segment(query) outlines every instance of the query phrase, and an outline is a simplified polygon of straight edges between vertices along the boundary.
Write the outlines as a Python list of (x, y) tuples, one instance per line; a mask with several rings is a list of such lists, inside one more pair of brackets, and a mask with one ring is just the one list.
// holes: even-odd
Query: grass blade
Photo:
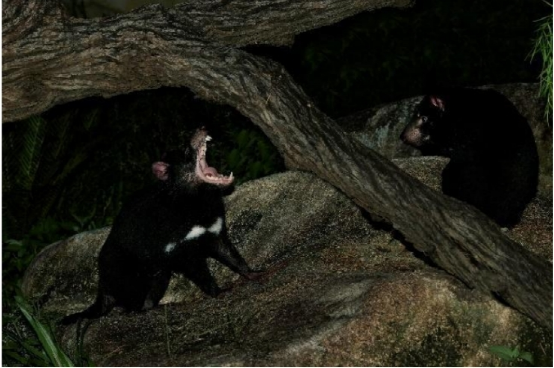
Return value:
[(30, 314), (22, 298), (20, 297), (16, 297), (16, 301), (21, 311), (34, 330), (46, 354), (54, 366), (70, 367), (74, 366), (72, 362), (56, 343), (49, 332), (43, 324)]

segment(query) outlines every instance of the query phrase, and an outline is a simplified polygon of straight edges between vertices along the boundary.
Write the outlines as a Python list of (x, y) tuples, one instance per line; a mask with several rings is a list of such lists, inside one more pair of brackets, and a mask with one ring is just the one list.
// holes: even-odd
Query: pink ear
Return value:
[(152, 164), (152, 171), (155, 176), (160, 180), (167, 180), (168, 178), (168, 170), (167, 170), (169, 166), (167, 163), (161, 162), (156, 162)]
[(430, 96), (430, 100), (433, 106), (437, 107), (438, 108), (443, 111), (444, 111), (444, 102), (440, 97), (436, 96)]

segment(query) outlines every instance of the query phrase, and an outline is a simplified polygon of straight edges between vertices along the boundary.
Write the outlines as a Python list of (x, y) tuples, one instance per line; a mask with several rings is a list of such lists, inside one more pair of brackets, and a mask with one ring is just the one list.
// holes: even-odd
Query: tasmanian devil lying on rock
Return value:
[(445, 156), (451, 159), (442, 173), (442, 189), (445, 194), (459, 199), (473, 205), (501, 225), (509, 227), (516, 224), (526, 206), (536, 193), (538, 181), (538, 156), (533, 133), (526, 120), (506, 97), (493, 90), (467, 89), (455, 89), (442, 94), (425, 96), (417, 107), (413, 120), (403, 131), (401, 138), (404, 142), (417, 148), (425, 155)]
[(260, 273), (252, 271), (227, 237), (224, 204), (221, 189), (233, 183), (233, 175), (225, 176), (220, 174), (206, 163), (207, 142), (211, 139), (204, 128), (195, 131), (188, 148), (168, 154), (163, 162), (157, 162), (152, 165), (153, 174), (160, 180), (156, 187), (138, 194), (126, 204), (114, 222), (112, 229), (99, 254), (99, 281), (97, 297), (94, 303), (84, 311), (67, 316), (61, 322), (65, 324), (73, 323), (82, 318), (97, 318), (106, 314), (116, 305), (131, 311), (147, 310), (158, 305), (166, 290), (173, 272), (183, 274), (208, 295), (216, 296), (222, 292), (211, 275), (206, 260), (210, 257), (219, 261), (235, 272), (249, 279), (257, 277)]

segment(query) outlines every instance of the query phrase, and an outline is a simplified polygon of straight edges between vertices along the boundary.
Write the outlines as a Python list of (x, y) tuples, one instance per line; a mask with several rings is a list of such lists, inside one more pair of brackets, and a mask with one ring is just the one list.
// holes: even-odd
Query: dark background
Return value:
[[(222, 173), (233, 171), (239, 183), (284, 170), (284, 165), (277, 151), (258, 128), (230, 107), (203, 102), (186, 89), (163, 88), (105, 99), (93, 98), (58, 106), (40, 116), (22, 122), (3, 124), (3, 292), (10, 292), (13, 281), (17, 279), (37, 252), (47, 244), (75, 233), (111, 224), (125, 198), (133, 192), (154, 182), (149, 166), (168, 149), (188, 141), (191, 130), (200, 125), (207, 125), (214, 140), (208, 154), (208, 161)], [(270, 58), (282, 63), (320, 108), (331, 117), (342, 117), (373, 106), (425, 93), (438, 86), (471, 86), (518, 82), (536, 82), (540, 71), (540, 60), (531, 62), (528, 56), (532, 48), (538, 19), (551, 14), (552, 8), (541, 0), (419, 0), (411, 10), (385, 9), (358, 15), (336, 24), (299, 35), (291, 47), (246, 47), (248, 51)]]

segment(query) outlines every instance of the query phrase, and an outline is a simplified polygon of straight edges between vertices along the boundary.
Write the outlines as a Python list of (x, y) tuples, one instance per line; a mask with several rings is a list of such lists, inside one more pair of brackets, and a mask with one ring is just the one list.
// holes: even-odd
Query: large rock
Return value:
[[(489, 345), (519, 346), (522, 351), (531, 351), (539, 364), (552, 365), (551, 335), (524, 316), (497, 301), (491, 296), (469, 289), (455, 279), (427, 263), (424, 254), (414, 254), (398, 235), (383, 225), (371, 224), (357, 206), (337, 190), (309, 173), (287, 172), (244, 184), (227, 198), (229, 232), (232, 240), (252, 266), (267, 268), (267, 275), (259, 282), (244, 282), (224, 268), (214, 263), (213, 271), (220, 284), (233, 286), (232, 292), (215, 299), (205, 296), (185, 280), (177, 278), (164, 299), (164, 305), (145, 313), (123, 313), (117, 310), (91, 324), (84, 338), (85, 349), (95, 364), (102, 366), (212, 365), (273, 366), (309, 365), (313, 366), (484, 365), (502, 365), (502, 361), (488, 352)], [(81, 234), (50, 246), (40, 255), (27, 272), (23, 286), (27, 296), (41, 300), (44, 311), (55, 317), (84, 308), (93, 299), (96, 282), (96, 256), (109, 229)], [(530, 219), (535, 229), (543, 227), (542, 235), (547, 239), (536, 239), (527, 234), (533, 245), (524, 244), (545, 257), (551, 257), (552, 232), (551, 211), (543, 211), (544, 203), (536, 202)], [(414, 158), (396, 162), (436, 188), (440, 184), (439, 175), (446, 160), (430, 158)], [(74, 351), (76, 331), (74, 327), (58, 330), (68, 351)], [(518, 233), (516, 228), (508, 234)]]

